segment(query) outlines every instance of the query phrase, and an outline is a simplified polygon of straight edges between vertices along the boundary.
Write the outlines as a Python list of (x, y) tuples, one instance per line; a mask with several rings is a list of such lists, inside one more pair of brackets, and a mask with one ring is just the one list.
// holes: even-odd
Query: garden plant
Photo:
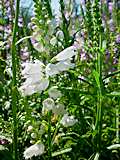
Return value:
[(28, 7), (25, 7), (26, 0), (0, 0), (0, 160), (91, 160), (120, 160), (120, 1), (118, 0), (43, 0), (28, 0)]

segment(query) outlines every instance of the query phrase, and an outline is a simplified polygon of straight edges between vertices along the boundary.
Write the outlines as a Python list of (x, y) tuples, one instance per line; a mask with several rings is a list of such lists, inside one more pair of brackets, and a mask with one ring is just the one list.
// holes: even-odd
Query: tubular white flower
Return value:
[(40, 82), (40, 80), (42, 80), (44, 76), (44, 74), (42, 73), (38, 73), (40, 74), (34, 74), (30, 75), (27, 79), (26, 77), (26, 81), (22, 84), (24, 85), (33, 84)]
[(54, 46), (55, 46), (57, 42), (57, 39), (58, 38), (54, 37), (50, 40), (50, 44)]
[(24, 158), (27, 159), (32, 158), (34, 156), (39, 156), (43, 154), (45, 149), (45, 148), (44, 144), (40, 143), (42, 144), (35, 144), (31, 146), (24, 151)]
[(60, 104), (55, 105), (52, 111), (54, 114), (59, 115), (64, 115), (66, 113), (65, 106), (63, 104), (59, 103)]
[(19, 89), (19, 90), (23, 97), (26, 96), (27, 96), (31, 95), (35, 93), (34, 86), (32, 85), (22, 85)]
[(61, 91), (59, 91), (57, 86), (55, 86), (51, 87), (48, 91), (48, 95), (49, 93), (50, 98), (56, 99), (61, 97), (62, 95)]
[(69, 59), (78, 53), (77, 52), (77, 51), (75, 47), (73, 46), (71, 46), (67, 48), (62, 51), (54, 57), (53, 57), (52, 61), (62, 61), (68, 59)]
[(25, 78), (25, 83), (24, 81), (22, 85), (19, 89), (21, 92), (23, 97), (24, 96), (31, 95), (37, 92), (41, 93), (42, 91), (46, 90), (49, 85), (49, 80), (46, 76), (44, 72), (45, 72), (45, 67), (43, 63), (37, 60), (33, 63), (29, 63), (31, 62), (25, 64), (25, 67), (23, 71), (22, 72), (23, 77)]
[(59, 30), (60, 31), (57, 31), (56, 35), (59, 39), (63, 40), (64, 36), (63, 31)]
[(70, 59), (66, 59), (68, 60), (61, 61), (55, 64), (52, 64), (50, 63), (47, 65), (45, 71), (46, 69), (46, 75), (49, 76), (53, 76), (60, 73), (60, 72), (69, 70), (70, 68), (74, 68), (75, 66), (75, 64), (73, 63), (71, 63)]
[(4, 107), (7, 111), (10, 107), (10, 102), (8, 101), (6, 101), (4, 105)]
[(25, 67), (23, 71), (22, 72), (22, 76), (23, 74), (24, 78), (27, 78), (35, 74), (40, 74), (41, 76), (41, 72), (44, 72), (44, 64), (41, 62), (36, 60), (35, 63), (30, 63), (32, 62), (26, 63), (24, 64), (24, 68)]
[(46, 67), (45, 71), (46, 69), (46, 75), (49, 76), (53, 76), (59, 73), (59, 70), (57, 69), (55, 64), (53, 64), (49, 63)]
[(43, 103), (43, 108), (46, 110), (52, 110), (54, 108), (55, 104), (53, 99), (52, 98), (48, 98), (44, 100)]
[(35, 85), (35, 88), (36, 92), (40, 92), (46, 90), (48, 88), (49, 84), (49, 79), (47, 78), (42, 78), (40, 82), (39, 83)]
[(30, 125), (29, 127), (28, 125), (27, 132), (31, 132), (33, 130), (33, 126)]
[(31, 138), (35, 139), (37, 136), (37, 134), (35, 133), (31, 133)]
[(61, 120), (60, 123), (65, 127), (69, 127), (74, 125), (78, 120), (73, 118), (75, 117), (73, 116), (68, 116), (68, 114), (64, 114), (64, 115)]
[(75, 66), (75, 64), (73, 63), (71, 63), (70, 59), (67, 60), (58, 62), (56, 65), (56, 69), (57, 67), (60, 72), (62, 71), (66, 71), (70, 69), (70, 68), (74, 68)]

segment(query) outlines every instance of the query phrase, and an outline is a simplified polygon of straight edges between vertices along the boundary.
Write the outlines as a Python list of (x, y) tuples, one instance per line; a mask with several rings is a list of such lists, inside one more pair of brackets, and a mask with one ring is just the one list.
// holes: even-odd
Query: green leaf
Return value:
[(52, 157), (53, 157), (66, 153), (71, 152), (72, 148), (67, 148), (60, 151), (57, 151), (53, 153), (52, 152)]
[(98, 88), (100, 88), (100, 87), (99, 74), (95, 69), (93, 72), (93, 75), (96, 81)]
[(112, 150), (120, 148), (120, 144), (114, 144), (108, 147), (107, 148), (107, 149)]
[(3, 47), (5, 45), (6, 41), (4, 42), (0, 41), (0, 47)]
[(17, 45), (23, 41), (27, 39), (33, 38), (31, 37), (33, 36), (28, 36), (24, 37), (17, 41), (15, 45)]
[(2, 145), (0, 145), (0, 151), (4, 150), (8, 149)]
[(99, 155), (99, 153), (96, 153), (94, 160), (99, 160), (100, 153)]
[(112, 92), (108, 95), (115, 96), (120, 96), (120, 92), (114, 91)]

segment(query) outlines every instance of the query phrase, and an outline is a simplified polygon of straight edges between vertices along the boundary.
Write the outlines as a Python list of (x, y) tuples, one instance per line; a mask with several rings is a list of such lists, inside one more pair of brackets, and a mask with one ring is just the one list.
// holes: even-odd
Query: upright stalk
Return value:
[(116, 108), (116, 143), (119, 143), (119, 138), (120, 134), (118, 133), (120, 133), (119, 129), (120, 131), (119, 126), (119, 105), (117, 105)]
[(102, 76), (102, 59), (101, 54), (102, 54), (100, 50), (101, 49), (102, 45), (101, 47), (102, 38), (100, 34), (100, 44), (99, 48), (101, 48), (98, 50), (97, 61), (98, 59), (97, 66), (97, 71), (99, 75), (99, 84), (97, 94), (97, 110), (96, 121), (96, 125), (97, 137), (96, 135), (97, 141), (96, 139), (97, 145), (97, 152), (100, 153), (101, 149), (101, 143), (102, 127), (102, 107), (103, 95), (103, 91)]
[(52, 152), (51, 143), (52, 143), (51, 134), (51, 111), (49, 111), (48, 114), (48, 160), (51, 160), (52, 158), (52, 154), (51, 156)]
[(103, 89), (102, 74), (102, 32), (103, 32), (101, 16), (102, 15), (101, 10), (99, 7), (99, 2), (98, 0), (94, 0), (94, 3), (92, 8), (93, 10), (93, 29), (94, 33), (93, 31), (94, 36), (93, 38), (94, 52), (97, 53), (96, 60), (96, 71), (98, 75), (96, 75), (99, 80), (98, 79), (97, 89), (98, 87), (97, 92), (97, 109), (96, 118), (95, 129), (97, 134), (96, 135), (95, 142), (96, 140), (96, 149), (97, 153), (100, 153), (101, 151), (101, 143), (102, 127), (102, 107), (103, 95), (103, 91), (104, 87)]
[(18, 160), (17, 147), (17, 140), (18, 142), (17, 133), (17, 115), (16, 117), (17, 113), (17, 81), (16, 76), (17, 60), (17, 55), (15, 43), (16, 43), (16, 37), (18, 29), (18, 22), (19, 8), (20, 0), (16, 0), (16, 6), (15, 17), (15, 21), (13, 29), (13, 33), (12, 44), (11, 48), (12, 60), (12, 72), (13, 76), (12, 81), (12, 106), (13, 122), (13, 158), (14, 160)]

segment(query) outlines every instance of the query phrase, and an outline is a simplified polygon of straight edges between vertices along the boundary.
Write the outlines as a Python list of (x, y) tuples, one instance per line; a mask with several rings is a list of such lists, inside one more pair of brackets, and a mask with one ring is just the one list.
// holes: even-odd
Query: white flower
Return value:
[(23, 97), (26, 96), (27, 96), (31, 95), (35, 93), (34, 86), (30, 85), (22, 85), (19, 89), (19, 90)]
[(38, 74), (36, 75), (40, 74), (40, 76), (43, 71), (44, 73), (44, 64), (41, 62), (37, 60), (36, 59), (35, 63), (29, 62), (28, 64), (28, 62), (24, 64), (24, 68), (25, 67), (23, 71), (22, 72), (22, 76), (23, 74), (24, 78), (27, 78), (33, 75)]
[(5, 105), (5, 109), (8, 110), (10, 107), (10, 102), (8, 101), (6, 101), (4, 105)]
[(23, 97), (24, 96), (31, 95), (37, 92), (41, 93), (42, 91), (46, 90), (49, 85), (49, 79), (46, 77), (45, 72), (45, 67), (43, 63), (37, 60), (33, 63), (29, 62), (30, 63), (27, 63), (24, 65), (25, 67), (23, 71), (22, 72), (23, 77), (25, 78), (25, 82), (23, 82), (21, 87), (19, 89), (21, 92)]
[(78, 53), (77, 52), (77, 51), (75, 47), (73, 46), (71, 46), (67, 48), (62, 51), (54, 57), (53, 57), (52, 61), (62, 61), (68, 59), (69, 59)]
[(61, 91), (59, 91), (57, 86), (52, 86), (54, 87), (51, 87), (48, 91), (49, 96), (54, 99), (60, 98), (62, 95)]
[(28, 76), (30, 77), (26, 78), (26, 81), (22, 84), (26, 85), (33, 84), (40, 82), (40, 80), (42, 80), (44, 76), (44, 74), (42, 72), (38, 74), (33, 74)]
[(54, 46), (55, 46), (57, 42), (57, 39), (58, 38), (54, 37), (50, 40), (50, 44)]
[(7, 74), (11, 77), (12, 77), (12, 69), (10, 67), (6, 67), (6, 69), (5, 70)]
[(43, 108), (46, 110), (52, 110), (54, 108), (55, 104), (53, 99), (52, 98), (48, 98), (44, 100), (43, 103)]
[(39, 156), (43, 154), (45, 149), (45, 147), (42, 143), (40, 144), (35, 144), (31, 146), (24, 151), (24, 158), (27, 159), (32, 158), (34, 156)]
[(61, 120), (60, 123), (65, 127), (69, 127), (74, 125), (77, 121), (77, 119), (74, 119), (74, 116), (68, 116), (68, 114), (64, 114), (64, 115)]
[(57, 30), (56, 36), (60, 39), (62, 40), (64, 37), (63, 31), (59, 30), (58, 32)]
[(55, 105), (52, 111), (53, 111), (54, 114), (59, 115), (64, 115), (66, 113), (65, 106), (63, 104), (59, 103), (60, 104)]
[(30, 132), (33, 130), (33, 126), (29, 125), (31, 126), (28, 126), (27, 131)]
[(37, 136), (37, 134), (35, 133), (31, 133), (31, 136), (34, 140)]
[(68, 60), (58, 62), (56, 65), (56, 68), (58, 68), (59, 72), (64, 71), (66, 71), (70, 69), (70, 68), (74, 68), (76, 66), (74, 65), (76, 64), (72, 63), (71, 62), (68, 58)]
[(36, 85), (35, 84), (35, 89), (38, 93), (39, 92), (43, 91), (47, 89), (49, 85), (49, 79), (47, 78), (42, 78), (40, 82)]
[(24, 65), (25, 67), (23, 71), (22, 72), (23, 77), (27, 79), (26, 80), (24, 84), (31, 84), (35, 83), (39, 81), (43, 78), (44, 74), (43, 75), (44, 69), (44, 64), (43, 63), (39, 61), (35, 61), (35, 63), (32, 63), (28, 62), (30, 63), (25, 63)]
[(68, 60), (64, 60), (59, 62), (55, 64), (52, 64), (50, 63), (47, 65), (45, 71), (46, 69), (46, 75), (49, 76), (53, 76), (60, 73), (60, 72), (69, 70), (70, 68), (74, 68), (75, 64), (73, 63), (71, 63), (70, 59), (66, 59)]
[(46, 128), (44, 124), (43, 123), (40, 127), (39, 133), (41, 134), (39, 135), (43, 135), (45, 132), (45, 128)]
[(49, 76), (53, 76), (59, 73), (58, 69), (57, 69), (55, 64), (53, 64), (49, 63), (46, 67), (45, 71), (46, 69), (46, 75)]

